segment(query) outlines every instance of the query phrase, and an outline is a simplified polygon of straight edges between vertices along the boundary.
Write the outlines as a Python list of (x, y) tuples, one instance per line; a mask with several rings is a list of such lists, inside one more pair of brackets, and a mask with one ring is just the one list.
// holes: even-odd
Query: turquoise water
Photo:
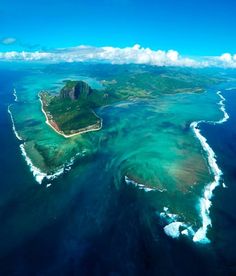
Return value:
[(41, 182), (44, 173), (52, 174), (63, 167), (65, 163), (71, 163), (71, 158), (75, 157), (79, 153), (83, 154), (87, 149), (86, 141), (82, 146), (83, 137), (67, 140), (60, 136), (47, 126), (45, 128), (45, 117), (41, 110), (41, 106), (38, 95), (43, 90), (48, 90), (53, 93), (57, 93), (62, 86), (63, 88), (63, 80), (68, 79), (83, 79), (90, 83), (91, 86), (95, 88), (101, 88), (100, 84), (94, 80), (84, 77), (71, 75), (59, 76), (55, 74), (45, 74), (39, 70), (39, 72), (30, 74), (18, 83), (15, 84), (15, 89), (17, 97), (17, 100), (10, 108), (19, 138), (25, 141), (24, 148), (32, 161), (33, 165), (40, 169), (42, 173), (38, 173), (36, 168), (35, 173), (38, 181)]
[[(0, 233), (0, 275), (226, 275), (235, 273), (235, 183), (235, 95), (222, 92), (227, 101), (219, 104), (222, 99), (217, 93), (218, 87), (213, 87), (203, 94), (190, 94), (159, 96), (151, 100), (134, 100), (105, 107), (97, 111), (104, 120), (103, 130), (68, 139), (57, 135), (45, 122), (37, 95), (40, 89), (51, 89), (55, 91), (62, 86), (61, 81), (70, 77), (80, 78), (82, 74), (60, 74), (61, 64), (54, 73), (46, 73), (43, 66), (25, 66), (17, 65), (0, 68), (1, 87), (0, 92), (0, 142), (2, 147), (0, 157), (0, 218), (1, 222)], [(218, 121), (224, 117), (222, 106), (230, 115), (230, 119), (222, 124), (199, 123), (200, 134), (209, 139), (208, 143), (216, 153), (218, 167), (224, 174), (217, 189), (213, 191), (215, 196), (209, 199), (212, 204), (210, 211), (205, 208), (203, 215), (200, 208), (205, 189), (210, 184), (214, 183), (214, 170), (209, 165), (209, 154), (205, 150), (190, 125), (193, 121), (203, 120)], [(70, 159), (79, 153), (71, 165), (63, 167), (62, 174), (54, 179), (44, 179), (40, 186), (27, 164), (20, 148), (21, 144), (25, 143), (26, 152), (32, 162), (45, 173), (53, 173), (64, 162), (70, 163)], [(209, 240), (200, 239), (198, 243), (192, 241), (196, 232), (202, 227), (204, 216), (212, 222), (206, 234)], [(14, 134), (8, 110), (9, 104), (17, 132), (26, 140), (18, 140)], [(32, 156), (41, 156), (43, 162), (34, 163), (38, 160)], [(100, 87), (96, 80), (90, 78), (89, 82)], [(14, 101), (13, 88), (16, 88), (17, 102)], [(221, 90), (231, 85), (227, 83)], [(227, 187), (223, 189), (222, 180)]]
[[(32, 72), (15, 84), (17, 100), (9, 107), (17, 134), (21, 140), (21, 150), (37, 182), (42, 183), (48, 187), (54, 184), (54, 179), (69, 173), (72, 166), (75, 173), (78, 167), (81, 176), (91, 170), (87, 163), (93, 166), (94, 160), (104, 162), (104, 166), (95, 185), (100, 185), (100, 181), (112, 178), (114, 186), (119, 189), (124, 185), (130, 185), (147, 193), (149, 204), (155, 210), (156, 216), (163, 217), (164, 225), (170, 223), (169, 227), (165, 228), (167, 234), (175, 236), (181, 225), (183, 233), (193, 238), (198, 229), (202, 227), (203, 219), (201, 212), (200, 199), (203, 195), (205, 186), (213, 181), (214, 176), (209, 166), (206, 154), (190, 126), (193, 121), (219, 121), (224, 115), (218, 106), (220, 99), (216, 89), (210, 89), (204, 93), (198, 94), (191, 93), (168, 95), (159, 95), (152, 99), (144, 100), (134, 100), (115, 104), (96, 110), (97, 114), (103, 118), (103, 126), (102, 130), (69, 138), (65, 138), (59, 135), (45, 123), (45, 117), (41, 110), (38, 94), (41, 90), (48, 90), (56, 93), (63, 85), (63, 80), (67, 79), (86, 80), (93, 88), (102, 89), (102, 85), (95, 79), (73, 73), (68, 74), (56, 73), (44, 73), (43, 69), (32, 70)], [(206, 229), (199, 241), (205, 241)], [(93, 173), (97, 174), (96, 166)]]

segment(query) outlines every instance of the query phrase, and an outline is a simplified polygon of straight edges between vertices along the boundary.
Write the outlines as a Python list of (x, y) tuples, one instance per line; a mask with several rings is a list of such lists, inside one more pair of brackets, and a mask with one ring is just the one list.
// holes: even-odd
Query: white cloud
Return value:
[(6, 37), (8, 38), (3, 38), (1, 41), (2, 44), (7, 45), (14, 44), (16, 42), (16, 38), (10, 37)]
[(10, 52), (0, 52), (0, 60), (13, 61), (34, 61), (57, 62), (95, 61), (102, 62), (107, 62), (115, 64), (126, 64), (130, 63), (155, 65), (160, 66), (175, 66), (198, 67), (211, 67), (215, 66), (220, 67), (229, 67), (236, 68), (236, 54), (232, 55), (229, 53), (225, 53), (220, 56), (204, 57), (200, 59), (185, 57), (181, 56), (177, 51), (173, 50), (164, 51), (162, 50), (152, 50), (149, 48), (144, 48), (137, 44), (132, 47), (119, 48), (117, 47), (96, 47), (80, 45), (82, 46), (67, 48), (62, 48), (45, 52), (40, 51), (30, 52), (23, 51), (19, 52), (14, 51)]
[(232, 67), (236, 68), (236, 54), (232, 55), (229, 53), (226, 53), (222, 54), (219, 58), (219, 59), (223, 64), (224, 66), (228, 67)]
[(231, 62), (232, 58), (231, 54), (229, 53), (225, 53), (223, 54), (218, 58), (224, 62)]

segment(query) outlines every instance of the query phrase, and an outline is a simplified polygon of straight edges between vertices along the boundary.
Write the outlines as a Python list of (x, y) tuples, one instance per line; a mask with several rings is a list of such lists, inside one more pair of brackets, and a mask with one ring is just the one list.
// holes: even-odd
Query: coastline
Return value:
[[(203, 194), (201, 198), (200, 196), (199, 203), (200, 215), (202, 222), (202, 226), (195, 231), (193, 230), (192, 225), (189, 225), (182, 221), (179, 221), (177, 215), (169, 213), (168, 208), (164, 207), (164, 211), (159, 214), (160, 218), (165, 218), (165, 220), (169, 223), (163, 228), (165, 233), (169, 236), (173, 238), (179, 238), (180, 234), (185, 235), (191, 237), (192, 241), (203, 244), (207, 244), (211, 242), (207, 237), (208, 226), (211, 226), (210, 209), (212, 204), (211, 199), (213, 195), (213, 191), (221, 184), (223, 173), (219, 167), (217, 161), (215, 153), (211, 147), (207, 142), (207, 140), (201, 133), (199, 125), (202, 123), (214, 125), (219, 124), (226, 122), (229, 118), (229, 116), (225, 109), (225, 104), (224, 106), (225, 99), (222, 95), (220, 90), (216, 94), (222, 99), (217, 103), (220, 105), (220, 109), (223, 113), (223, 118), (217, 121), (203, 121), (205, 120), (191, 122), (190, 126), (195, 136), (199, 141), (203, 150), (206, 155), (208, 165), (211, 172), (213, 174), (214, 180), (206, 185), (203, 189)], [(180, 231), (180, 226), (184, 228), (184, 230)], [(222, 183), (222, 187), (225, 187), (224, 183)]]
[(12, 124), (12, 128), (14, 133), (16, 137), (19, 141), (23, 141), (23, 140), (20, 136), (16, 130), (14, 121), (10, 108), (12, 105), (11, 103), (9, 106), (8, 104), (8, 112), (10, 116)]
[[(41, 185), (44, 179), (51, 180), (53, 180), (62, 174), (63, 174), (64, 170), (64, 167), (58, 168), (56, 172), (52, 174), (48, 174), (46, 173), (41, 171), (40, 168), (36, 167), (33, 163), (32, 161), (27, 154), (25, 148), (25, 143), (24, 143), (20, 145), (21, 152), (27, 164), (30, 168), (30, 170), (32, 173), (36, 181)], [(68, 165), (69, 166), (71, 166), (73, 164), (74, 160), (71, 160)], [(47, 184), (46, 188), (52, 185)]]
[(12, 124), (12, 129), (14, 133), (16, 138), (21, 142), (19, 146), (21, 151), (21, 155), (23, 156), (33, 175), (37, 183), (42, 184), (43, 179), (47, 178), (48, 180), (52, 180), (56, 178), (58, 176), (63, 173), (63, 171), (62, 169), (58, 169), (54, 174), (48, 175), (48, 174), (43, 172), (37, 167), (33, 165), (32, 161), (27, 154), (25, 148), (25, 144), (20, 136), (16, 130), (15, 125), (12, 114), (10, 109), (11, 105), (9, 105), (8, 108), (8, 112), (10, 116)]
[[(47, 175), (48, 174), (44, 173), (38, 168), (34, 166), (31, 160), (27, 155), (24, 147), (24, 143), (22, 138), (20, 136), (16, 130), (14, 120), (10, 109), (12, 105), (11, 103), (9, 106), (8, 104), (8, 112), (10, 116), (12, 124), (12, 129), (17, 139), (22, 142), (19, 146), (21, 151), (21, 154), (24, 158), (27, 164), (30, 168), (30, 170), (38, 183), (41, 184), (43, 180)], [(14, 88), (13, 93), (14, 97), (15, 97), (14, 101), (17, 102), (17, 98), (16, 91)]]
[(78, 131), (78, 132), (71, 134), (67, 135), (65, 134), (61, 131), (59, 131), (51, 124), (47, 114), (44, 109), (43, 102), (41, 98), (40, 92), (38, 95), (40, 100), (41, 106), (41, 111), (42, 111), (46, 118), (46, 124), (50, 126), (57, 134), (61, 135), (65, 138), (70, 138), (74, 136), (75, 136), (89, 132), (96, 131), (100, 130), (102, 128), (103, 124), (102, 118), (100, 118), (93, 110), (94, 115), (99, 119), (100, 119), (100, 126), (98, 128), (94, 127), (94, 128), (92, 127), (96, 125), (89, 126)]
[[(209, 243), (210, 241), (206, 236), (209, 226), (211, 226), (210, 210), (211, 204), (212, 206), (211, 199), (215, 188), (219, 186), (222, 178), (223, 174), (217, 163), (217, 159), (215, 153), (211, 147), (207, 142), (207, 140), (201, 133), (199, 126), (199, 124), (204, 123), (213, 125), (225, 123), (229, 118), (229, 116), (225, 109), (225, 104), (224, 106), (225, 98), (222, 96), (221, 91), (218, 91), (217, 94), (221, 99), (219, 103), (220, 109), (223, 113), (223, 118), (217, 121), (200, 121), (192, 122), (190, 126), (192, 129), (196, 137), (199, 141), (203, 149), (207, 156), (207, 161), (214, 178), (213, 182), (207, 184), (203, 191), (203, 196), (201, 197), (199, 202), (200, 214), (202, 218), (202, 226), (196, 232), (193, 237), (193, 241), (203, 243)], [(224, 188), (225, 186), (223, 183), (222, 185)]]
[[(223, 173), (218, 166), (217, 163), (216, 157), (214, 152), (208, 143), (206, 138), (202, 135), (198, 124), (204, 123), (209, 124), (221, 124), (225, 122), (229, 119), (229, 116), (225, 109), (225, 104), (224, 106), (225, 99), (222, 95), (220, 91), (218, 91), (217, 94), (220, 98), (218, 104), (220, 107), (220, 109), (223, 113), (223, 118), (217, 121), (197, 121), (191, 123), (190, 128), (193, 130), (194, 134), (199, 141), (203, 149), (207, 156), (208, 164), (212, 173), (214, 177), (214, 181), (207, 184), (203, 190), (203, 195), (199, 201), (200, 215), (202, 219), (202, 225), (196, 232), (192, 231), (189, 234), (191, 235), (194, 242), (205, 243), (209, 243), (210, 241), (206, 236), (208, 228), (211, 224), (210, 211), (211, 203), (211, 199), (215, 188), (220, 185), (220, 183)], [(20, 146), (21, 152), (27, 164), (30, 168), (30, 170), (38, 183), (41, 184), (44, 179), (53, 180), (64, 172), (64, 167), (58, 168), (58, 170), (53, 174), (48, 175), (35, 166), (33, 164), (31, 160), (27, 154), (25, 150), (25, 144), (21, 142)], [(10, 109), (11, 105), (8, 105), (8, 112), (10, 115), (12, 123), (12, 127), (16, 137), (21, 141), (24, 141), (18, 134), (15, 128), (14, 121)], [(154, 191), (154, 189), (145, 188), (142, 184), (138, 185), (135, 183), (138, 188), (143, 190), (147, 192), (150, 191)], [(43, 108), (43, 104), (40, 96), (40, 99), (42, 112), (44, 113), (47, 120), (48, 121), (47, 115)], [(67, 163), (68, 169), (73, 164), (75, 157)], [(53, 130), (62, 135), (62, 133), (59, 133), (49, 122), (45, 122), (54, 129)], [(78, 135), (82, 133), (76, 133), (71, 135), (73, 136)], [(70, 135), (64, 138), (71, 137)], [(124, 179), (128, 182), (128, 179)], [(175, 221), (172, 221), (172, 225)], [(224, 187), (224, 184), (221, 185)]]
[[(42, 184), (43, 180), (46, 179), (50, 181), (55, 179), (61, 175), (66, 171), (64, 170), (68, 171), (70, 170), (72, 165), (73, 165), (75, 160), (77, 156), (85, 154), (83, 153), (78, 153), (73, 157), (66, 163), (62, 166), (58, 168), (55, 172), (51, 174), (47, 174), (46, 172), (42, 172), (41, 169), (35, 166), (30, 158), (27, 154), (25, 148), (25, 143), (21, 143), (23, 144), (20, 144), (21, 153), (30, 169), (36, 181), (40, 184)], [(51, 183), (47, 183), (46, 188), (47, 186), (47, 188), (51, 186)]]
[[(25, 145), (24, 140), (18, 133), (15, 127), (15, 123), (10, 109), (11, 107), (14, 103), (8, 105), (8, 109), (7, 110), (10, 116), (10, 117), (12, 124), (12, 129), (14, 133), (16, 138), (20, 141), (20, 143), (19, 147), (21, 151), (21, 154), (24, 158), (37, 183), (42, 184), (43, 180), (45, 179), (50, 180), (48, 181), (53, 180), (59, 176), (64, 173), (65, 169), (68, 171), (70, 170), (72, 165), (73, 165), (75, 160), (78, 155), (82, 155), (85, 153), (78, 153), (73, 157), (65, 164), (57, 169), (54, 173), (48, 174), (44, 172), (39, 168), (35, 166), (25, 150)], [(14, 88), (13, 92), (14, 98), (14, 102), (16, 103), (18, 102), (17, 97), (16, 91)], [(46, 185), (47, 188), (51, 186), (51, 182)]]
[[(15, 123), (12, 114), (11, 109), (10, 109), (13, 104), (9, 104), (8, 107), (7, 111), (8, 111), (12, 124), (12, 129), (14, 133), (16, 138), (21, 142), (19, 146), (20, 150), (21, 150), (21, 154), (24, 158), (32, 173), (37, 183), (41, 184), (45, 178), (49, 180), (53, 180), (54, 179), (63, 173), (64, 169), (65, 168), (60, 168), (53, 174), (48, 174), (41, 171), (40, 168), (39, 168), (34, 165), (33, 164), (32, 160), (30, 159), (26, 152), (25, 147), (24, 139), (19, 135), (15, 127)], [(14, 102), (18, 102), (17, 94), (16, 93), (16, 89), (13, 89), (14, 101)], [(70, 160), (68, 166), (70, 166), (72, 165), (74, 160)]]

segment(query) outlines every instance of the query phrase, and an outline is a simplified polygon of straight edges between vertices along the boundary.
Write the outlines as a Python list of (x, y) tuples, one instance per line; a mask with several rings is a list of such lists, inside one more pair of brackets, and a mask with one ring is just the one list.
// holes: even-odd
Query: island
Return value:
[(114, 66), (113, 70), (106, 66), (94, 68), (95, 72), (91, 70), (90, 77), (95, 77), (93, 74), (96, 73), (96, 78), (102, 86), (102, 89), (94, 89), (90, 87), (88, 83), (82, 80), (65, 80), (64, 85), (58, 94), (54, 94), (46, 91), (42, 91), (39, 96), (41, 102), (42, 110), (46, 117), (46, 123), (51, 127), (59, 134), (67, 138), (80, 134), (92, 131), (96, 131), (102, 129), (102, 119), (96, 114), (96, 110), (101, 107), (123, 101), (129, 101), (141, 99), (152, 99), (164, 94), (195, 93), (202, 93), (208, 86), (219, 82), (219, 78), (212, 77), (190, 72), (185, 70), (165, 69), (150, 67), (131, 66), (122, 68)]
[(159, 213), (161, 222), (165, 220), (171, 224), (164, 230), (169, 234), (171, 227), (177, 227), (182, 232), (199, 240), (200, 233), (206, 234), (207, 225), (202, 226), (209, 211), (201, 204), (210, 201), (205, 192), (214, 185), (219, 185), (215, 181), (221, 178), (214, 173), (221, 171), (211, 167), (214, 162), (212, 154), (208, 154), (206, 141), (197, 127), (200, 122), (222, 122), (224, 114), (224, 101), (219, 91), (228, 81), (223, 72), (202, 69), (158, 67), (139, 65), (80, 64), (79, 63), (50, 65), (34, 74), (18, 85), (25, 85), (26, 91), (20, 92), (18, 101), (13, 103), (9, 108), (15, 133), (21, 138), (20, 149), (37, 182), (48, 187), (53, 183), (54, 179), (73, 170), (80, 179), (89, 179), (91, 187), (102, 184), (104, 187), (111, 184), (122, 192), (131, 192), (136, 189), (138, 197), (143, 191), (150, 192), (150, 207)]
[(70, 137), (87, 132), (100, 130), (102, 127), (102, 119), (93, 110), (105, 103), (105, 98), (104, 94), (100, 91), (91, 88), (86, 82), (82, 81), (73, 81), (69, 80), (65, 81), (65, 85), (60, 91), (59, 95), (53, 95), (46, 91), (43, 91), (39, 94), (42, 110), (46, 117), (46, 123), (55, 130), (58, 134), (62, 135), (67, 138)]

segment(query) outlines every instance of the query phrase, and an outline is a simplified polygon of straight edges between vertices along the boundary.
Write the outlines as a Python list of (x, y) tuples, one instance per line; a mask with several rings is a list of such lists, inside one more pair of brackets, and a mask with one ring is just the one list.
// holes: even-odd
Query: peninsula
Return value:
[(46, 123), (55, 130), (58, 134), (62, 135), (67, 138), (80, 134), (92, 131), (96, 131), (102, 129), (102, 119), (95, 113), (94, 109), (99, 106), (100, 106), (99, 102), (103, 101), (104, 95), (99, 91), (95, 90), (90, 87), (86, 82), (82, 81), (65, 81), (65, 85), (60, 91), (59, 95), (55, 95), (48, 93), (50, 92), (42, 91), (39, 95), (42, 111), (45, 115), (46, 119)]
[(198, 73), (180, 69), (161, 68), (133, 66), (125, 66), (121, 67), (113, 66), (112, 70), (107, 64), (97, 68), (97, 64), (94, 69), (89, 73), (90, 77), (95, 77), (102, 85), (103, 89), (92, 89), (86, 81), (78, 80), (65, 80), (62, 89), (56, 94), (43, 91), (39, 94), (42, 110), (46, 117), (46, 123), (51, 127), (59, 134), (67, 138), (80, 134), (92, 131), (96, 131), (102, 129), (102, 120), (95, 112), (95, 110), (106, 105), (111, 105), (118, 102), (126, 101), (154, 99), (164, 94), (168, 95), (172, 94), (191, 93), (201, 93), (208, 87), (219, 82), (219, 78), (206, 75), (202, 75)]

